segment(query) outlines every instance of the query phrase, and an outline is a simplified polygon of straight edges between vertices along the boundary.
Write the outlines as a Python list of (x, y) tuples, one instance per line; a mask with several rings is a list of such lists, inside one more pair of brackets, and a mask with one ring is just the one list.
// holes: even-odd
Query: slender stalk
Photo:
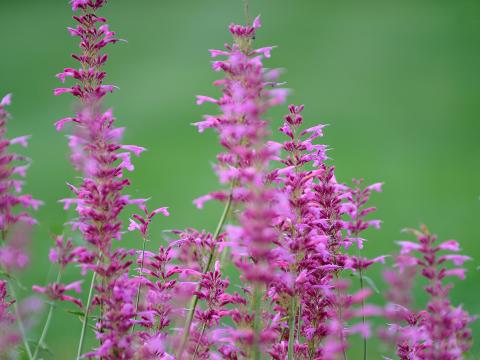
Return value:
[(301, 300), (298, 307), (297, 325), (297, 332), (296, 336), (297, 342), (299, 342), (300, 334), (301, 323), (302, 315), (302, 307)]
[(202, 329), (198, 340), (196, 345), (192, 360), (195, 360), (196, 358), (197, 353), (200, 345), (200, 341), (202, 340), (204, 332), (205, 332), (206, 328), (206, 323), (204, 322), (202, 326)]
[[(195, 312), (198, 302), (198, 296), (194, 295), (192, 299), (191, 305), (187, 315), (185, 324), (184, 333), (178, 354), (178, 359), (181, 360), (190, 335), (190, 331)], [(230, 210), (232, 203), (233, 194), (233, 189), (235, 185), (234, 180), (231, 185), (230, 193), (215, 231), (213, 235), (212, 242), (214, 243), (217, 239), (224, 225)], [(215, 256), (216, 246), (213, 246), (211, 250), (206, 264), (203, 270), (203, 274), (207, 273), (210, 269), (213, 262)]]
[[(363, 337), (363, 360), (367, 360), (367, 341), (366, 337)], [(366, 300), (362, 299), (361, 307), (362, 311), (362, 322), (364, 326), (366, 322), (365, 312), (364, 314), (365, 302), (365, 301)], [(363, 270), (361, 267), (359, 270), (360, 286), (360, 287), (363, 291), (364, 285), (363, 274)]]
[[(92, 277), (90, 285), (89, 292), (87, 300), (87, 303), (83, 319), (82, 328), (78, 347), (77, 351), (77, 355), (76, 360), (80, 360), (82, 355), (84, 342), (85, 338), (86, 330), (88, 323), (88, 319), (91, 306), (92, 299), (93, 297), (94, 287), (97, 275), (97, 271), (94, 271)], [(97, 264), (97, 266), (100, 261), (100, 258)]]
[(261, 290), (259, 285), (255, 283), (254, 287), (253, 300), (253, 306), (254, 320), (253, 324), (254, 338), (252, 354), (252, 360), (261, 360), (260, 344), (261, 312)]
[[(359, 277), (360, 287), (362, 291), (364, 287), (363, 270), (361, 260), (360, 252), (360, 248), (357, 247), (358, 253), (358, 257), (360, 262), (359, 273)], [(365, 301), (363, 298), (361, 303), (362, 319), (362, 323), (364, 327), (366, 323), (366, 319), (364, 311), (365, 307)], [(367, 360), (367, 340), (364, 336), (363, 341), (363, 360)], [(353, 238), (357, 238), (359, 235), (358, 231), (353, 232)], [(355, 217), (355, 223), (358, 223), (359, 218), (358, 217), (358, 212), (357, 210)]]
[(248, 0), (243, 0), (244, 8), (244, 14), (246, 21), (246, 25), (248, 26), (250, 25), (249, 8), (249, 4)]
[(289, 331), (288, 352), (288, 360), (294, 360), (294, 356), (295, 334), (296, 317), (297, 309), (296, 298), (295, 293), (292, 297), (291, 302), (290, 316), (289, 323)]
[[(141, 263), (140, 272), (140, 276), (143, 276), (144, 260), (145, 251), (146, 243), (146, 236), (144, 236), (143, 239), (142, 250)], [(137, 290), (135, 305), (135, 314), (134, 321), (136, 320), (139, 302), (140, 297), (141, 287), (142, 284), (140, 283)], [(134, 322), (131, 331), (132, 335), (134, 332), (135, 326), (135, 322)]]
[[(55, 304), (52, 300), (49, 305), (49, 309), (45, 323), (40, 337), (38, 341), (37, 346), (33, 355), (33, 360), (37, 360), (36, 359), (39, 353), (40, 349), (44, 347), (44, 343), (46, 336), (48, 332), (55, 305)], [(61, 269), (60, 269), (57, 274), (56, 283), (60, 283), (61, 279)]]
[(10, 292), (12, 296), (15, 300), (13, 303), (14, 312), (15, 312), (16, 319), (21, 336), (23, 344), (25, 348), (28, 358), (28, 359), (33, 360), (32, 355), (32, 353), (26, 337), (26, 333), (21, 319), (20, 314), (17, 303), (17, 297), (14, 288), (10, 283)]

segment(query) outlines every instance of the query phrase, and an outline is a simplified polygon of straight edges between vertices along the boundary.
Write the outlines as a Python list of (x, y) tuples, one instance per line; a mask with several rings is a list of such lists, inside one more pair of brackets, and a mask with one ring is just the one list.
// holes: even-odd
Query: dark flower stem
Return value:
[[(94, 287), (97, 275), (97, 271), (94, 271), (92, 277), (90, 285), (88, 297), (87, 299), (87, 303), (83, 319), (82, 328), (77, 352), (77, 356), (76, 359), (79, 360), (81, 359), (85, 337), (89, 314), (91, 306), (92, 299), (93, 297)], [(97, 264), (97, 266), (100, 261), (100, 259)]]
[(252, 360), (261, 360), (260, 345), (261, 318), (261, 290), (259, 284), (255, 284), (253, 292), (253, 307), (252, 305), (254, 316), (253, 322), (254, 340), (252, 354)]
[(291, 302), (291, 306), (289, 324), (289, 331), (288, 352), (288, 360), (293, 360), (294, 358), (295, 333), (296, 317), (297, 309), (296, 302), (296, 298), (295, 293), (292, 297)]
[[(218, 238), (227, 218), (231, 207), (233, 194), (233, 190), (235, 183), (233, 180), (232, 183), (228, 199), (226, 203), (222, 214), (218, 223), (212, 239), (213, 245), (211, 250), (206, 264), (203, 270), (203, 274), (207, 273), (210, 269), (214, 258), (216, 249), (215, 242)], [(187, 315), (186, 322), (184, 330), (184, 334), (178, 355), (178, 359), (181, 360), (184, 351), (188, 341), (191, 327), (195, 312), (198, 302), (198, 295), (193, 295), (192, 302), (189, 311)]]
[[(143, 276), (144, 261), (146, 242), (146, 236), (144, 236), (143, 239), (142, 250), (141, 263), (140, 272), (140, 276)], [(134, 321), (136, 320), (140, 296), (141, 288), (141, 282), (138, 287), (136, 296), (135, 305), (135, 314)], [(135, 321), (132, 326), (131, 332), (132, 334), (134, 333), (135, 325)]]
[(198, 350), (206, 328), (206, 323), (204, 322), (202, 326), (202, 329), (198, 340), (196, 345), (192, 360), (195, 360), (197, 355)]
[[(27, 340), (25, 331), (22, 320), (21, 321), (20, 314), (18, 308), (17, 302), (18, 300), (13, 286), (10, 281), (10, 277), (7, 275), (7, 283), (10, 289), (10, 294), (14, 300), (13, 305), (14, 310), (16, 319), (23, 343), (29, 360), (33, 360), (31, 350)], [(1, 233), (2, 244), (6, 242), (7, 232), (4, 228)], [(4, 272), (8, 275), (5, 269)]]
[[(53, 311), (55, 307), (55, 303), (52, 301), (50, 301), (48, 314), (40, 337), (38, 341), (37, 346), (33, 355), (33, 360), (36, 360), (40, 350), (43, 346), (44, 342), (50, 326), (51, 319), (53, 315)], [(61, 272), (62, 274), (61, 268), (58, 272), (56, 280), (56, 284), (60, 283), (61, 279)]]
[(12, 296), (15, 300), (13, 303), (13, 306), (18, 326), (25, 349), (29, 360), (33, 360), (32, 355), (32, 353), (26, 337), (26, 333), (21, 319), (20, 314), (17, 303), (17, 297), (13, 286), (10, 283), (10, 292)]

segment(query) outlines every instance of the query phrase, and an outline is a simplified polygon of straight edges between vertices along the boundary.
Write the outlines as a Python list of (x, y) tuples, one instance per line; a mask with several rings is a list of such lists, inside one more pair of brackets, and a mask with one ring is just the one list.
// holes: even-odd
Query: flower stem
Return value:
[(254, 317), (253, 324), (254, 338), (252, 354), (252, 360), (261, 360), (260, 345), (261, 309), (261, 292), (260, 285), (256, 284), (254, 285), (253, 302), (253, 309)]
[[(367, 360), (367, 341), (366, 337), (363, 337), (363, 360)], [(362, 317), (362, 322), (365, 327), (366, 320), (365, 313), (364, 308), (365, 310), (365, 301), (363, 298), (361, 303)], [(363, 270), (360, 266), (359, 272), (360, 286), (360, 287), (362, 291), (364, 287)]]
[[(87, 303), (83, 319), (82, 328), (77, 352), (77, 356), (76, 359), (79, 360), (81, 359), (82, 351), (83, 353), (83, 348), (88, 320), (92, 300), (93, 296), (95, 281), (96, 281), (97, 273), (98, 272), (94, 271), (92, 277), (90, 285), (89, 292), (87, 300)], [(98, 265), (100, 261), (100, 258), (97, 264)]]
[(288, 352), (288, 360), (293, 360), (294, 358), (295, 333), (296, 318), (297, 308), (296, 302), (296, 298), (295, 293), (292, 297), (291, 301), (291, 305), (289, 323), (289, 331)]
[[(141, 278), (143, 275), (144, 261), (146, 242), (146, 236), (143, 237), (142, 252), (141, 261), (140, 274)], [(135, 314), (134, 321), (136, 320), (140, 296), (141, 288), (141, 283), (140, 281), (137, 291), (135, 303)], [(135, 322), (134, 322), (131, 330), (131, 334), (135, 333), (134, 332), (135, 326)]]
[[(44, 343), (46, 336), (48, 332), (55, 305), (55, 304), (52, 300), (49, 305), (49, 309), (45, 323), (40, 337), (38, 341), (37, 346), (33, 355), (33, 360), (37, 360), (36, 359), (39, 353), (40, 349), (44, 347)], [(60, 283), (61, 279), (61, 269), (60, 269), (57, 274), (56, 283)]]
[(17, 297), (13, 286), (10, 283), (10, 290), (11, 296), (16, 300), (13, 302), (13, 306), (19, 330), (21, 335), (22, 341), (26, 351), (28, 358), (28, 359), (32, 360), (32, 353), (26, 337), (26, 333), (21, 319), (20, 314), (17, 303)]
[[(231, 187), (228, 199), (225, 205), (224, 209), (212, 238), (213, 245), (211, 250), (206, 264), (203, 270), (203, 275), (209, 271), (215, 255), (216, 248), (215, 243), (224, 225), (230, 210), (232, 202), (233, 194), (233, 189), (235, 185), (235, 181), (232, 181)], [(195, 312), (198, 302), (198, 296), (194, 295), (192, 299), (191, 305), (187, 315), (185, 324), (184, 333), (178, 354), (178, 360), (181, 360), (184, 351), (188, 341), (191, 327)]]
[(248, 26), (250, 25), (249, 8), (249, 1), (247, 0), (243, 0), (244, 8), (244, 17), (245, 15), (246, 25)]
[(202, 329), (198, 340), (196, 345), (195, 350), (193, 355), (192, 360), (195, 360), (196, 358), (197, 353), (200, 345), (200, 343), (203, 337), (204, 333), (206, 329), (206, 323), (204, 322), (202, 326)]

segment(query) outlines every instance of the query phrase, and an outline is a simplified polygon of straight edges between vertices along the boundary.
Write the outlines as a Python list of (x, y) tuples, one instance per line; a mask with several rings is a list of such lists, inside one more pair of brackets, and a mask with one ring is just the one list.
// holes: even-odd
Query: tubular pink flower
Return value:
[[(444, 279), (450, 276), (455, 276), (464, 279), (466, 270), (462, 268), (446, 268), (445, 266), (451, 260), (454, 266), (462, 266), (470, 257), (454, 254), (447, 254), (439, 255), (438, 251), (459, 251), (458, 243), (452, 240), (438, 244), (436, 236), (431, 234), (426, 227), (422, 226), (421, 230), (408, 230), (417, 237), (417, 242), (404, 241), (398, 242), (402, 247), (402, 252), (410, 255), (400, 255), (397, 259), (398, 270), (385, 273), (385, 278), (391, 287), (388, 298), (390, 302), (386, 308), (386, 316), (396, 322), (390, 328), (382, 332), (382, 336), (388, 340), (396, 343), (399, 359), (406, 360), (415, 358), (422, 359), (461, 359), (471, 346), (472, 335), (468, 325), (476, 319), (469, 315), (461, 306), (457, 307), (451, 304), (448, 294), (452, 284), (444, 284)], [(417, 269), (428, 282), (425, 290), (430, 297), (424, 310), (418, 311), (411, 309), (409, 295), (411, 283)]]

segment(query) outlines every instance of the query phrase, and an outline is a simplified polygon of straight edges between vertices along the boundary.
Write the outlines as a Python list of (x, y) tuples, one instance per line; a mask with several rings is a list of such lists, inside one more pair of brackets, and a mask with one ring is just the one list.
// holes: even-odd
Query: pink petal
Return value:
[(255, 30), (256, 29), (261, 27), (261, 23), (260, 16), (259, 14), (254, 20), (252, 26)]
[(5, 95), (2, 99), (0, 103), (0, 106), (10, 105), (11, 103), (11, 99), (12, 95), (10, 94), (6, 94), (8, 95)]
[(10, 140), (10, 144), (19, 144), (23, 147), (27, 147), (28, 145), (28, 140), (31, 136), (29, 135), (25, 135), (27, 136), (22, 136), (14, 138)]
[(170, 214), (168, 211), (168, 207), (163, 207), (153, 210), (150, 216), (152, 217), (157, 214), (160, 213), (167, 217), (171, 215)]
[(146, 148), (134, 145), (121, 145), (120, 148), (121, 148), (128, 151), (133, 152), (138, 158), (142, 152), (146, 151)]
[(218, 100), (215, 99), (207, 96), (203, 96), (199, 95), (197, 98), (196, 104), (199, 105), (203, 104), (205, 102), (210, 102), (216, 104), (218, 104)]

